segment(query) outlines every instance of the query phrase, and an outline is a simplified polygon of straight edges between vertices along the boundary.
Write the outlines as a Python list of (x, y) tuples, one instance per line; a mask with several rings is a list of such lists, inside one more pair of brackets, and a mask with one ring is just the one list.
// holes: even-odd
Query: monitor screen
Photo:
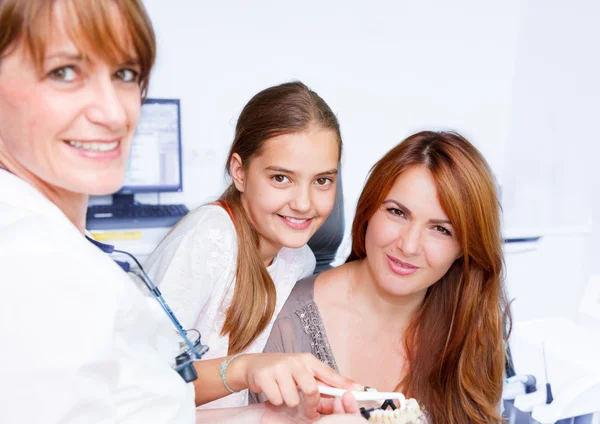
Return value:
[(126, 194), (150, 192), (182, 191), (180, 108), (179, 99), (146, 99), (142, 107), (141, 116), (132, 144), (124, 185), (117, 194)]

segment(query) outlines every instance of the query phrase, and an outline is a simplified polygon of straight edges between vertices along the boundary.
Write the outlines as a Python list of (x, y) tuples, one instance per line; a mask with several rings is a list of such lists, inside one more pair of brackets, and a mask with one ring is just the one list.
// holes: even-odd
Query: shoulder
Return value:
[(282, 308), (277, 318), (277, 320), (289, 318), (294, 316), (296, 312), (302, 309), (314, 300), (314, 285), (316, 277), (317, 276), (313, 275), (297, 282), (291, 292), (286, 302)]
[(315, 256), (308, 245), (305, 245), (299, 248), (282, 248), (279, 254), (279, 259), (286, 268), (291, 276), (295, 281), (311, 276), (315, 270), (316, 262)]
[(227, 244), (237, 243), (237, 236), (235, 227), (229, 215), (222, 207), (215, 205), (206, 205), (198, 208), (189, 213), (173, 231), (172, 234), (175, 238), (187, 235), (191, 236), (196, 243)]
[[(115, 317), (117, 305), (116, 300), (124, 294), (123, 284), (129, 279), (110, 258), (91, 243), (63, 216), (49, 216), (22, 209), (20, 218), (0, 226), (0, 268), (3, 272), (0, 284), (3, 288), (9, 291), (15, 303), (23, 302), (20, 307), (33, 317), (37, 316), (43, 319), (44, 311), (48, 312), (47, 319), (59, 319), (63, 315), (50, 312), (55, 308), (65, 311), (83, 313), (82, 320), (92, 315), (85, 313), (85, 305), (89, 304), (94, 306), (94, 312), (105, 318), (108, 323)], [(0, 207), (1, 213), (6, 212), (6, 208)]]
[(177, 233), (186, 232), (190, 230), (197, 231), (213, 228), (235, 233), (235, 227), (228, 213), (221, 206), (209, 204), (198, 207), (187, 214), (174, 229), (172, 233)]
[[(4, 318), (0, 326), (0, 331), (11, 346), (20, 346), (10, 353), (5, 352), (9, 357), (18, 352), (24, 356), (19, 359), (26, 362), (25, 357), (38, 351), (39, 346), (71, 346), (69, 353), (62, 356), (74, 360), (72, 356), (81, 354), (81, 358), (72, 363), (79, 363), (87, 358), (110, 358), (119, 305), (124, 296), (127, 277), (110, 258), (86, 240), (83, 235), (67, 223), (37, 215), (28, 215), (10, 225), (0, 228), (0, 268), (3, 274), (0, 285), (7, 298), (0, 303)], [(30, 357), (31, 362), (42, 368), (44, 359)], [(80, 329), (77, 343), (73, 343), (72, 333), (74, 328)], [(36, 338), (23, 338), (20, 334), (33, 334), (39, 334)], [(40, 325), (53, 331), (39, 333)], [(70, 368), (69, 364), (61, 360), (59, 367)]]
[(319, 274), (313, 287), (313, 295), (319, 304), (340, 304), (344, 303), (350, 286), (351, 275), (356, 272), (354, 262), (349, 262), (325, 271)]
[[(50, 242), (57, 241), (59, 234), (55, 231), (57, 228), (56, 222), (45, 216), (37, 214), (29, 210), (11, 206), (3, 205), (0, 208), (0, 248), (10, 249), (14, 251), (19, 250), (34, 251), (39, 249), (44, 250)], [(35, 239), (37, 243), (30, 243)]]
[[(58, 267), (65, 272), (70, 269), (81, 270), (89, 270), (86, 266), (98, 259), (102, 260), (106, 255), (102, 254), (97, 247), (93, 246), (68, 220), (57, 220), (50, 217), (25, 211), (22, 215), (8, 224), (0, 226), (0, 261), (9, 261), (13, 258), (23, 258), (23, 260), (31, 260), (31, 271), (38, 270), (47, 274), (46, 270), (34, 265), (33, 260), (44, 260), (44, 263), (53, 268)], [(52, 258), (46, 261), (45, 258)]]
[(45, 216), (33, 214), (24, 214), (20, 219), (14, 220), (11, 224), (0, 227), (0, 269), (10, 273), (12, 279), (11, 283), (3, 279), (8, 284), (14, 285), (13, 290), (19, 290), (16, 286), (20, 280), (20, 285), (41, 290), (52, 282), (55, 292), (70, 285), (81, 288), (85, 284), (86, 290), (76, 290), (71, 296), (78, 294), (84, 295), (95, 291), (94, 284), (100, 283), (104, 290), (119, 286), (119, 281), (114, 281), (115, 273), (120, 278), (125, 278), (112, 260), (93, 245), (73, 226), (67, 221), (60, 221)]
[(187, 259), (191, 257), (195, 260), (201, 257), (216, 257), (230, 256), (235, 257), (237, 252), (237, 235), (232, 221), (227, 212), (219, 206), (213, 205), (204, 205), (192, 211), (175, 226), (161, 242), (148, 260), (148, 265), (153, 265), (161, 256), (161, 261), (171, 260), (175, 257), (184, 255)]

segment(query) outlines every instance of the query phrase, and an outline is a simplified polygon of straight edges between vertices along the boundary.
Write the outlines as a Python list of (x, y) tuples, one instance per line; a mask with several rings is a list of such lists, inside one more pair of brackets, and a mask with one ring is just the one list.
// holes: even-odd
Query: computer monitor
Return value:
[(134, 193), (163, 192), (182, 192), (182, 181), (180, 109), (180, 103), (178, 99), (146, 99), (142, 107), (140, 120), (132, 143), (125, 181), (123, 186), (113, 197), (114, 201), (132, 200)]

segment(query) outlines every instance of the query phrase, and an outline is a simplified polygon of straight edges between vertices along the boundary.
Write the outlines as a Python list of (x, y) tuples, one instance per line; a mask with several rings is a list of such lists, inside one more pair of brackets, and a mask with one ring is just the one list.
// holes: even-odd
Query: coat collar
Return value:
[(0, 204), (4, 204), (33, 212), (33, 213), (57, 220), (63, 220), (73, 226), (61, 209), (53, 203), (35, 188), (30, 184), (2, 168), (0, 168)]

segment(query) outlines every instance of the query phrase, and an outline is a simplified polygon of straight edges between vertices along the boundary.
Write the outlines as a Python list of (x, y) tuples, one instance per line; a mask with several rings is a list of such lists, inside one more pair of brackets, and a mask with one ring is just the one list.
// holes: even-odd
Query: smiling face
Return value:
[[(60, 1), (53, 8), (50, 36), (47, 40), (40, 72), (23, 43), (17, 44), (0, 62), (0, 162), (12, 172), (36, 185), (40, 189), (58, 196), (62, 193), (94, 194), (98, 195), (111, 193), (119, 189), (123, 182), (131, 141), (140, 115), (141, 91), (138, 79), (140, 67), (132, 47), (128, 56), (115, 64), (107, 63), (88, 51), (79, 51), (65, 30), (68, 14)], [(130, 40), (130, 35), (117, 8), (113, 4), (111, 17), (117, 24), (122, 40)]]
[(389, 295), (423, 297), (427, 289), (445, 275), (456, 259), (460, 256), (461, 248), (454, 233), (453, 228), (439, 203), (436, 185), (431, 173), (425, 166), (413, 166), (401, 174), (397, 179), (381, 205), (368, 222), (365, 238), (366, 262), (370, 273), (380, 288)]
[(323, 223), (331, 211), (334, 205), (339, 152), (339, 147), (336, 132), (312, 126), (308, 131), (286, 134), (271, 138), (265, 142), (260, 154), (252, 158), (244, 169), (238, 155), (234, 155), (231, 166), (232, 176), (237, 189), (241, 192), (242, 204), (253, 226), (259, 234), (261, 255), (267, 263), (282, 247), (297, 248), (303, 246)]

